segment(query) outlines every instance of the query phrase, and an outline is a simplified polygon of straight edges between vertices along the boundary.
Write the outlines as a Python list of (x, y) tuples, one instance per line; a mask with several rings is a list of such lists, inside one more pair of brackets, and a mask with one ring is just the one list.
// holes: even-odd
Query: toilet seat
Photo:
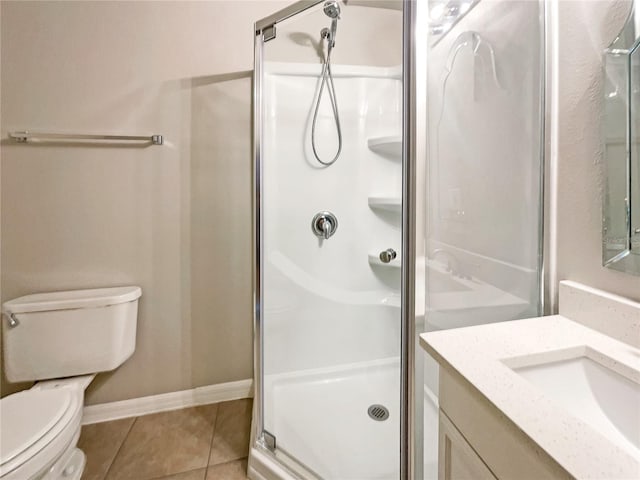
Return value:
[(62, 387), (47, 389), (31, 389), (7, 396), (0, 401), (0, 478), (28, 478), (32, 475), (49, 467), (66, 448), (79, 429), (82, 410), (82, 399), (75, 388)]

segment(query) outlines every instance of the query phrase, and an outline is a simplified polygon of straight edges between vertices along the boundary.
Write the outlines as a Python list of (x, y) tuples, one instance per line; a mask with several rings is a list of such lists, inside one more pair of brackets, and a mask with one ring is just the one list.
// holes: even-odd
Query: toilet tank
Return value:
[(7, 379), (12, 382), (48, 379), (95, 373), (113, 370), (129, 358), (135, 350), (138, 301), (141, 295), (141, 288), (136, 286), (43, 293), (24, 296), (4, 303), (2, 308), (3, 346), (3, 363)]

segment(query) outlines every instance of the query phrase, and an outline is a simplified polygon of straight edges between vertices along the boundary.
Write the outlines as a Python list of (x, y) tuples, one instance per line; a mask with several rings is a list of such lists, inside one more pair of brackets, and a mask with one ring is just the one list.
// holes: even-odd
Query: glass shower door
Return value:
[(256, 24), (256, 220), (258, 225), (257, 328), (259, 346), (258, 443), (295, 472), (330, 479), (398, 479), (400, 460), (400, 406), (402, 194), (402, 10), (379, 7), (381, 2), (359, 2), (355, 6), (339, 2), (300, 3)]
[[(447, 2), (429, 0), (418, 4), (423, 9), (429, 32), (422, 45), (423, 55), (427, 58), (425, 87), (428, 100), (424, 115), (427, 135), (425, 215), (425, 292), (424, 313), (417, 332), (451, 329), (542, 315), (542, 295), (543, 197), (545, 46), (545, 1), (514, 0), (510, 1), (461, 0), (453, 10), (442, 9)], [(422, 463), (424, 480), (437, 478), (438, 373), (436, 363), (427, 355), (422, 355), (416, 365), (417, 384), (424, 383), (423, 408), (424, 449)]]

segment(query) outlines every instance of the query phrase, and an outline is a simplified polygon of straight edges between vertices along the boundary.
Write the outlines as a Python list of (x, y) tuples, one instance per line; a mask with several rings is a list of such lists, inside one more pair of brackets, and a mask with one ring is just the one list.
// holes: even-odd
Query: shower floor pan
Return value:
[[(400, 374), (398, 358), (394, 358), (327, 369), (280, 374), (265, 377), (265, 425), (267, 430), (276, 436), (278, 449), (299, 462), (307, 469), (328, 480), (364, 479), (371, 480), (396, 480), (399, 476), (399, 410)], [(437, 425), (437, 406), (425, 395), (425, 425)], [(369, 407), (380, 405), (388, 409), (388, 418), (382, 421), (369, 416)], [(437, 451), (427, 453), (434, 458), (425, 458), (425, 473), (436, 459)]]

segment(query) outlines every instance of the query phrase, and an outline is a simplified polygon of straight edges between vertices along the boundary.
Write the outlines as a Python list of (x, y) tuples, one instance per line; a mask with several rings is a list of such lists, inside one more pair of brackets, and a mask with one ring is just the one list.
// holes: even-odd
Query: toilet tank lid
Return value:
[(136, 286), (118, 287), (78, 290), (32, 294), (24, 296), (5, 302), (2, 309), (4, 313), (11, 314), (71, 309), (102, 307), (129, 302), (136, 300), (141, 296), (141, 288)]

